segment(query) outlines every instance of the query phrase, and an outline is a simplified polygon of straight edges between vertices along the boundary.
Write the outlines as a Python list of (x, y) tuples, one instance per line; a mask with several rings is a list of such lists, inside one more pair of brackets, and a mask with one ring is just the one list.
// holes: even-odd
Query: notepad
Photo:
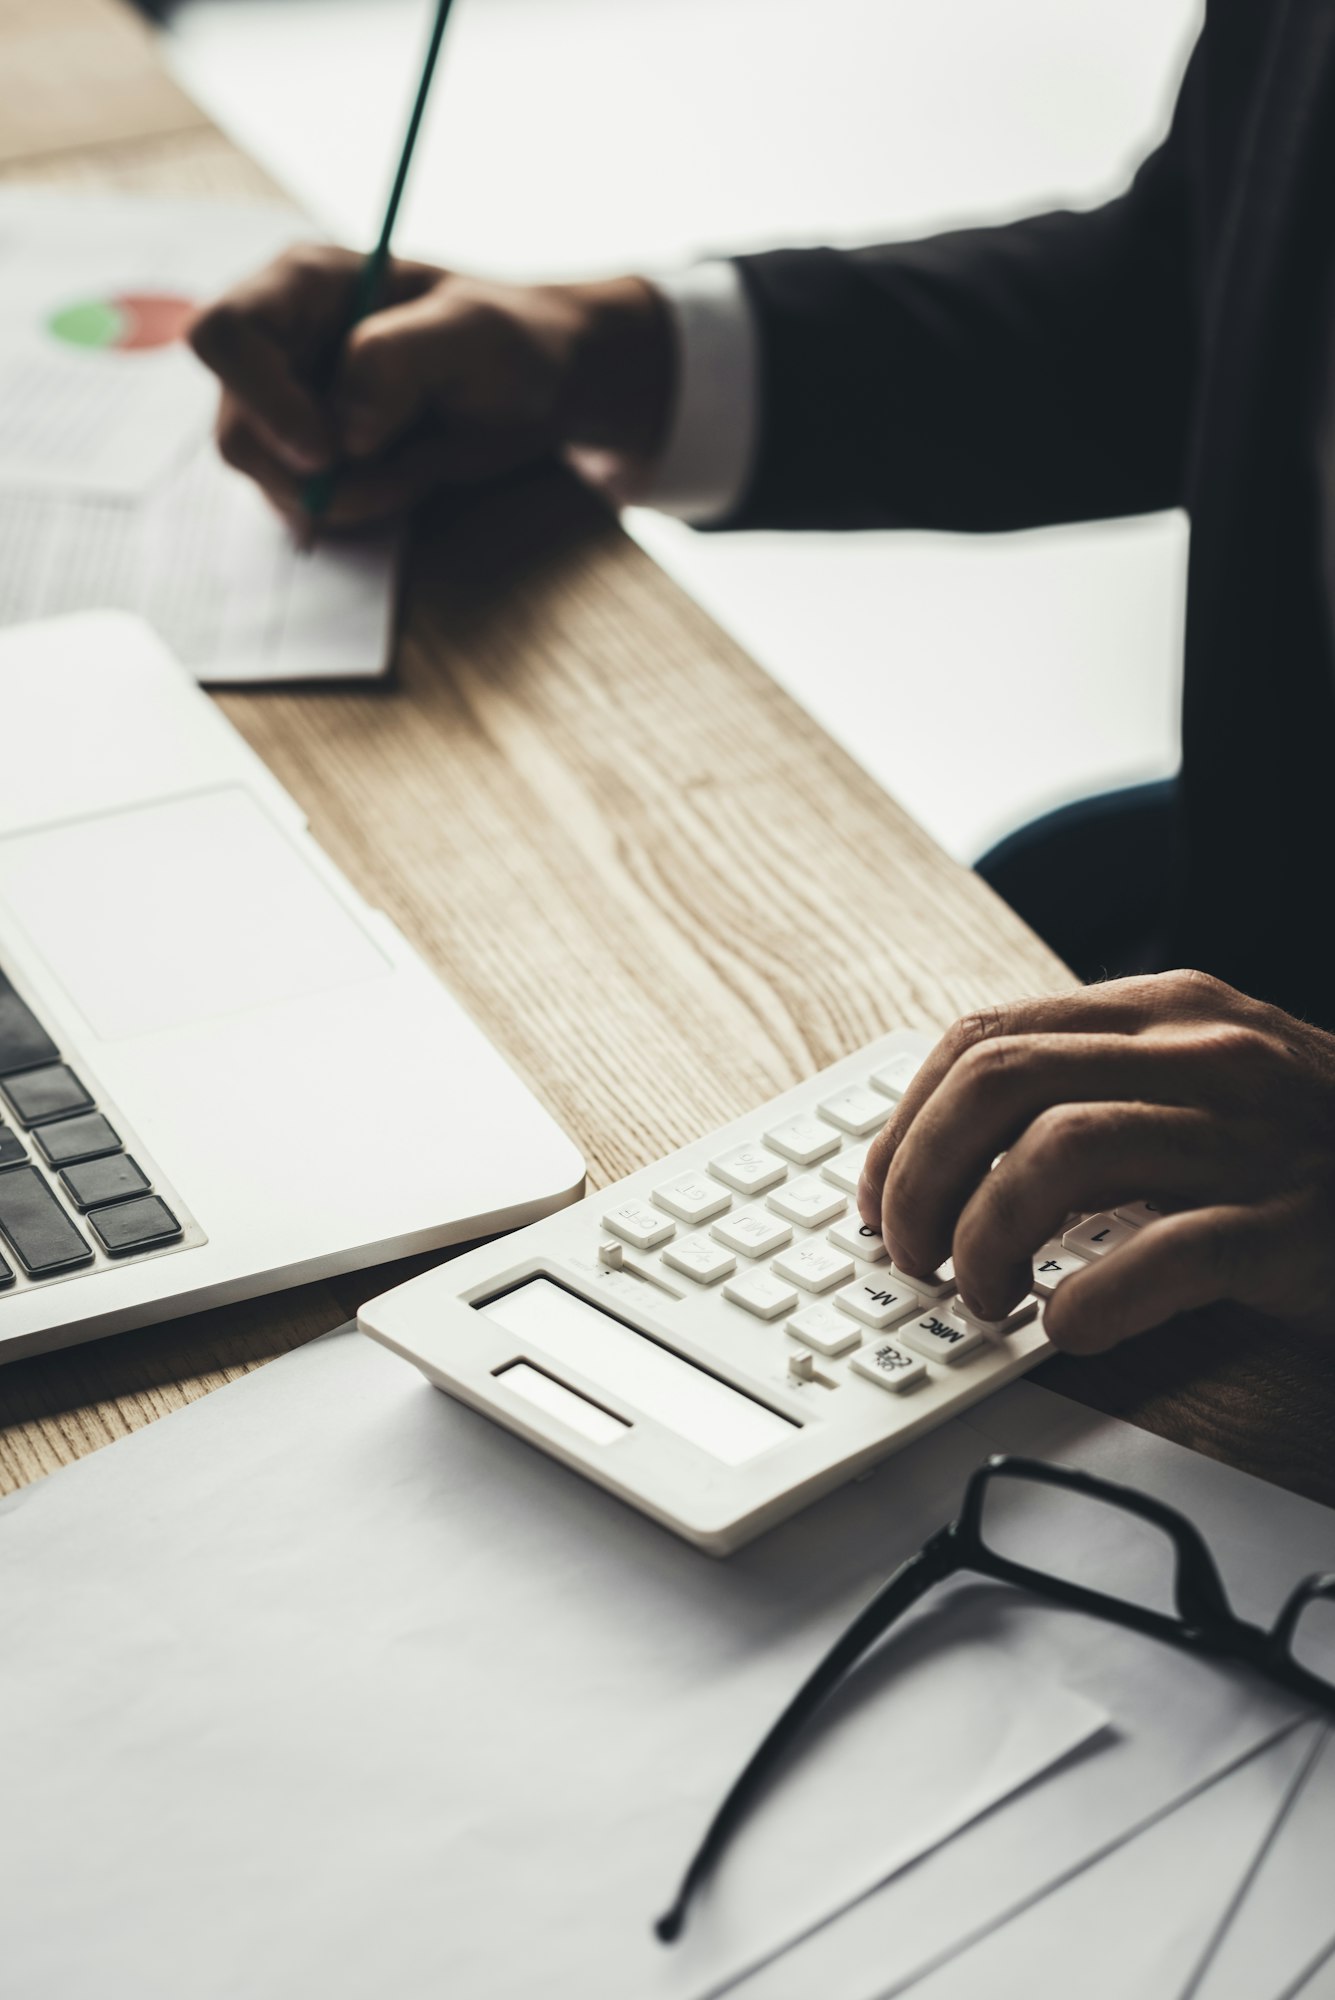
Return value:
[(320, 542), (305, 553), (251, 482), (223, 465), (207, 441), (144, 503), (133, 506), (81, 496), (0, 492), (0, 624), (20, 623), (86, 609), (119, 609), (145, 617), (198, 679), (209, 684), (379, 677), (387, 671), (392, 645), (398, 539), (393, 533)]
[(0, 626), (89, 609), (123, 609), (145, 617), (200, 680), (214, 684), (380, 677), (390, 664), (399, 537), (392, 532), (326, 539), (306, 554), (252, 482), (223, 466), (210, 439), (218, 386), (180, 340), (187, 313), (309, 231), (297, 213), (280, 205), (66, 195), (14, 190), (0, 197), (0, 565)]

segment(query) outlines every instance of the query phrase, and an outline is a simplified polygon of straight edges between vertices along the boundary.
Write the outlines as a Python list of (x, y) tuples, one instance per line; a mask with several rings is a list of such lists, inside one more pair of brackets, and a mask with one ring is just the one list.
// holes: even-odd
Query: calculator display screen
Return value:
[(563, 1363), (587, 1380), (725, 1464), (739, 1465), (792, 1438), (800, 1426), (548, 1279), (535, 1278), (477, 1308), (483, 1315), (533, 1347), (532, 1358)]

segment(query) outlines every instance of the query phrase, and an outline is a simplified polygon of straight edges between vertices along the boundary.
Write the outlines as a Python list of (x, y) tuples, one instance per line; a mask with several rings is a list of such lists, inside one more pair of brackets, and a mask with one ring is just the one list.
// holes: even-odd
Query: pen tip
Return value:
[(675, 1906), (657, 1919), (654, 1925), (654, 1932), (661, 1942), (666, 1944), (675, 1942), (680, 1935), (683, 1923), (683, 1913), (679, 1904)]

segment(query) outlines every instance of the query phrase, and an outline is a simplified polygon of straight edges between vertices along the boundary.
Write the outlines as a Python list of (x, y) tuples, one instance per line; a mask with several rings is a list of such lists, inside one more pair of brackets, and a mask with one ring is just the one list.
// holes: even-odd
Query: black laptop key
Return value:
[(15, 1281), (13, 1270), (0, 1255), (0, 1290), (13, 1285)]
[(179, 1238), (183, 1232), (180, 1223), (163, 1201), (158, 1196), (150, 1195), (92, 1212), (88, 1219), (107, 1252), (113, 1256), (150, 1248)]
[(18, 1136), (7, 1128), (0, 1127), (0, 1170), (16, 1165), (26, 1163), (28, 1157), (26, 1149)]
[(62, 1167), (118, 1151), (121, 1144), (119, 1137), (107, 1119), (101, 1113), (92, 1113), (63, 1120), (37, 1128), (34, 1135), (47, 1160), (55, 1167)]
[(65, 1168), (61, 1175), (62, 1184), (77, 1208), (82, 1211), (119, 1202), (151, 1191), (151, 1182), (132, 1158), (122, 1152)]
[(30, 1277), (43, 1277), (90, 1261), (94, 1252), (36, 1169), (30, 1166), (0, 1173), (0, 1231)]
[(55, 1064), (13, 1076), (4, 1083), (5, 1093), (21, 1121), (29, 1128), (45, 1121), (92, 1108), (93, 1101), (77, 1076), (65, 1064)]
[(59, 1051), (32, 1012), (16, 992), (4, 974), (0, 970), (0, 1076), (58, 1061)]

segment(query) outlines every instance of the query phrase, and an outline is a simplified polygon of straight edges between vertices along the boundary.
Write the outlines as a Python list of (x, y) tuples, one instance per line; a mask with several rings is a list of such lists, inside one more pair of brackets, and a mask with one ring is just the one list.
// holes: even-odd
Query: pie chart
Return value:
[(194, 301), (178, 295), (146, 292), (118, 294), (108, 298), (75, 301), (55, 311), (46, 322), (46, 330), (58, 340), (73, 347), (130, 352), (165, 348), (180, 339), (194, 310)]

